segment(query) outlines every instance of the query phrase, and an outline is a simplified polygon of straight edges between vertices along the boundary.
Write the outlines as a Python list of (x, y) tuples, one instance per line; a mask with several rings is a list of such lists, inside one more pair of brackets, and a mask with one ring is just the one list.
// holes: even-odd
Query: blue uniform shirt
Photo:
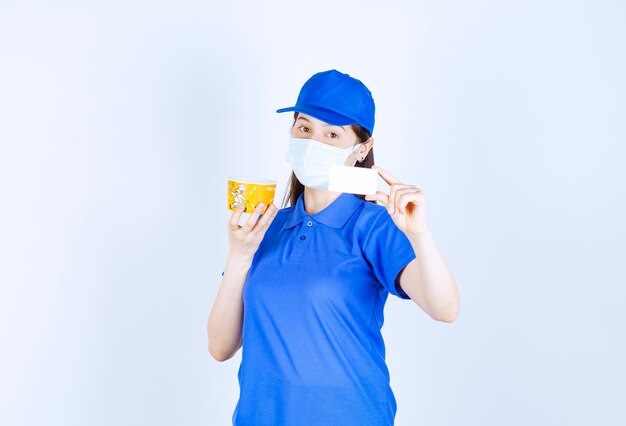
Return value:
[(397, 227), (384, 207), (361, 199), (353, 194), (343, 193), (323, 210), (313, 215), (306, 213), (302, 194), (295, 205), (278, 211), (254, 256), (243, 291), (244, 308), (242, 358), (238, 373), (240, 395), (232, 417), (233, 425), (301, 426), (306, 425), (393, 425), (397, 402), (389, 385), (389, 374), (385, 361), (385, 347), (381, 333), (383, 322), (383, 309), (389, 293), (405, 299), (410, 299), (397, 283), (398, 273), (416, 256), (406, 235)]

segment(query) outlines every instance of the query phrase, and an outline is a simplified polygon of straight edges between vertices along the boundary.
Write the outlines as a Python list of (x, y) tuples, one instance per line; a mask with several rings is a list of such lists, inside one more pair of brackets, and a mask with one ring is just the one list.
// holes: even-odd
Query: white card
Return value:
[(375, 169), (346, 166), (339, 166), (335, 165), (331, 166), (328, 191), (368, 195), (374, 195), (377, 190), (377, 181), (378, 173)]

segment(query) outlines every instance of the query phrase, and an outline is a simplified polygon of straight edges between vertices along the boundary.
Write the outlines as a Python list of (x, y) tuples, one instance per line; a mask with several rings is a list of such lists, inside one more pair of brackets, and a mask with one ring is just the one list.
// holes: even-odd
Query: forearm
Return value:
[(217, 295), (208, 318), (207, 329), (210, 353), (217, 361), (223, 361), (232, 357), (241, 346), (243, 318), (243, 289), (251, 264), (251, 260), (241, 258), (229, 253), (223, 277), (219, 287)]
[(423, 308), (432, 318), (451, 323), (456, 317), (460, 308), (460, 298), (457, 286), (451, 273), (437, 247), (430, 231), (426, 229), (419, 234), (407, 236), (417, 257), (414, 265), (401, 282), (401, 285), (415, 288), (412, 292), (421, 298)]

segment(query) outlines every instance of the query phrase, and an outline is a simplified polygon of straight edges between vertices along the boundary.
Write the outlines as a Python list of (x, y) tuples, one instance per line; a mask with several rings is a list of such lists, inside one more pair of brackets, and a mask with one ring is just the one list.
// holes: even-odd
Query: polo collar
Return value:
[(306, 217), (310, 217), (323, 224), (335, 228), (342, 228), (348, 220), (363, 203), (363, 200), (351, 193), (342, 193), (328, 206), (318, 213), (311, 215), (306, 212), (304, 208), (304, 192), (302, 192), (299, 197), (295, 206), (287, 220), (285, 221), (284, 228), (290, 228), (302, 222)]

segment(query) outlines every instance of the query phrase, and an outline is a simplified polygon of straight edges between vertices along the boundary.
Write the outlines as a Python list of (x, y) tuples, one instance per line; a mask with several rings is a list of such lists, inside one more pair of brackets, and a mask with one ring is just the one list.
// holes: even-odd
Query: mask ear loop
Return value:
[[(353, 153), (356, 153), (360, 148), (361, 143), (358, 143), (353, 146)], [(364, 161), (364, 157), (358, 157), (357, 161), (361, 162)]]

